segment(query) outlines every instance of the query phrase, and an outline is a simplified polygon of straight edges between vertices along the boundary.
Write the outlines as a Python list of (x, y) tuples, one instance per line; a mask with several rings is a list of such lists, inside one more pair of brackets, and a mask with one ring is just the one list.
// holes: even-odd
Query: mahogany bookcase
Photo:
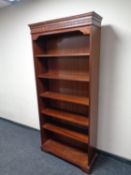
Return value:
[(98, 105), (98, 88), (99, 66), (100, 40), (101, 20), (103, 19), (99, 15), (93, 12), (83, 14), (54, 20), (52, 20), (29, 25), (31, 30), (33, 50), (35, 70), (37, 90), (40, 123), (41, 135), (41, 148), (45, 151), (53, 154), (59, 157), (80, 167), (84, 171), (89, 172), (92, 165), (96, 157), (96, 153), (95, 149), (96, 145)]

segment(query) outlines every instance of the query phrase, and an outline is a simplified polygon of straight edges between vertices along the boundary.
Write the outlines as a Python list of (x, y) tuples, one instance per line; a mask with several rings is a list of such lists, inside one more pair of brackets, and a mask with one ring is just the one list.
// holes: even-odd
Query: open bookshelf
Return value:
[(80, 167), (84, 171), (89, 172), (92, 165), (96, 157), (96, 153), (95, 148), (96, 148), (97, 122), (98, 96), (98, 80), (100, 37), (100, 27), (102, 18), (94, 12), (91, 12), (80, 15), (43, 22), (30, 25), (31, 30), (34, 60), (36, 80), (39, 112), (41, 135), (41, 146), (42, 150), (53, 154)]

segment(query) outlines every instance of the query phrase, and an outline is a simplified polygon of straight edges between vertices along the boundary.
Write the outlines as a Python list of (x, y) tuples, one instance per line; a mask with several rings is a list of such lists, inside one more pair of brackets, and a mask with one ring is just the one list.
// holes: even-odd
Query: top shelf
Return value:
[(90, 53), (61, 53), (57, 54), (41, 54), (35, 55), (35, 57), (40, 58), (46, 58), (49, 57), (47, 58), (56, 57), (83, 57), (90, 56)]

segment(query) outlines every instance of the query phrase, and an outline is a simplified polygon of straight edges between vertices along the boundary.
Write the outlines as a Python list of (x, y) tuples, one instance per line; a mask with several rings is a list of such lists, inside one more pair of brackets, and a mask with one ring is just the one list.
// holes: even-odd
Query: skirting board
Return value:
[(126, 158), (124, 158), (120, 156), (110, 153), (107, 152), (99, 149), (97, 149), (97, 153), (100, 155), (106, 156), (113, 159), (120, 161), (124, 163), (126, 163), (130, 165), (131, 165), (131, 160)]
[(31, 127), (32, 126), (25, 125), (11, 120), (4, 118), (0, 116), (0, 120), (5, 120), (5, 121), (13, 124), (24, 128), (31, 129), (37, 131), (39, 131), (39, 129)]

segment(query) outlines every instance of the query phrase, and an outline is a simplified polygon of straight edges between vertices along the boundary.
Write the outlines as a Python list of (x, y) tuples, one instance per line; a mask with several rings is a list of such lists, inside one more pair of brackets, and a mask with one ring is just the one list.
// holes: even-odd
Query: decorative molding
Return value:
[[(48, 21), (39, 23), (37, 23), (29, 25), (31, 29), (31, 31), (33, 35), (38, 33), (40, 33), (38, 34), (43, 33), (43, 34), (50, 33), (52, 30), (54, 34), (54, 31), (56, 31), (64, 29), (68, 29), (76, 27), (81, 27), (85, 26), (94, 25), (100, 27), (102, 18), (94, 12), (89, 12), (91, 13), (87, 13), (80, 15), (64, 18), (53, 20)], [(81, 29), (82, 33), (86, 34), (87, 33), (85, 29), (82, 31)]]
[(86, 28), (88, 27), (84, 27), (78, 30), (82, 33), (84, 34), (82, 35), (89, 35), (91, 30), (90, 27)]

